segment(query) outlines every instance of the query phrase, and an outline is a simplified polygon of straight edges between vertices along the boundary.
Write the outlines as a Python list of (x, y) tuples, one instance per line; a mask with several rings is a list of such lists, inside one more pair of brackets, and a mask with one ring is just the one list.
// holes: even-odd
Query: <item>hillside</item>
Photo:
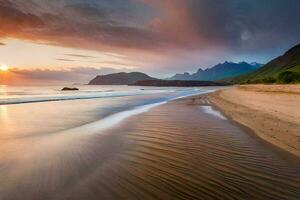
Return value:
[(151, 77), (146, 74), (138, 72), (133, 72), (129, 73), (121, 72), (122, 73), (117, 73), (105, 75), (99, 75), (97, 76), (87, 84), (92, 85), (128, 85), (133, 84), (138, 81), (143, 80), (156, 80), (155, 78)]
[(204, 70), (200, 69), (195, 73), (193, 74), (186, 73), (182, 74), (177, 74), (169, 79), (172, 80), (202, 80), (211, 81), (224, 79), (237, 76), (251, 72), (257, 70), (261, 65), (262, 64), (255, 63), (251, 63), (251, 64), (244, 62), (237, 63), (229, 62), (225, 62), (216, 65), (210, 68)]
[[(299, 44), (289, 50), (283, 55), (276, 58), (265, 65), (261, 68), (251, 73), (234, 78), (231, 81), (235, 83), (249, 83), (270, 82), (279, 82), (283, 81), (285, 83), (283, 79), (290, 79), (291, 81), (289, 82), (300, 82), (300, 44)], [(292, 81), (293, 78), (294, 81)]]

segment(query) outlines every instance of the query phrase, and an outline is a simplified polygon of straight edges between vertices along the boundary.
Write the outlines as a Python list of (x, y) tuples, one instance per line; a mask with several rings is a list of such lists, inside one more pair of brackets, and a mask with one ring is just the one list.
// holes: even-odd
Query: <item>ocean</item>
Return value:
[[(162, 88), (148, 87), (122, 86), (94, 86), (82, 85), (78, 87), (80, 91), (61, 91), (62, 86), (24, 86), (20, 87), (12, 86), (0, 86), (0, 131), (1, 133), (0, 138), (13, 138), (53, 133), (81, 127), (85, 128), (85, 132), (89, 132), (89, 128), (93, 125), (93, 131), (97, 131), (97, 125), (101, 130), (103, 127), (101, 120), (110, 117), (103, 122), (107, 125), (116, 122), (121, 119), (142, 111), (153, 106), (178, 98), (186, 96), (208, 92), (213, 90), (213, 88)], [(122, 114), (120, 113), (128, 111)]]

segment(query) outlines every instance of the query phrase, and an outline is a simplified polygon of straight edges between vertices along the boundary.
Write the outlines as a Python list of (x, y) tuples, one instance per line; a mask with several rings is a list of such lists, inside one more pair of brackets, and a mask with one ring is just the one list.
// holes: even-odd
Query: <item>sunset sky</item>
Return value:
[(50, 0), (0, 0), (0, 65), (9, 67), (12, 74), (19, 78), (18, 82), (33, 80), (64, 81), (86, 82), (97, 74), (103, 74), (120, 71), (139, 71), (163, 78), (176, 73), (187, 71), (195, 71), (199, 68), (206, 68), (226, 60), (238, 62), (242, 61), (266, 63), (271, 59), (281, 54), (286, 50), (300, 42), (300, 0), (294, 0)]

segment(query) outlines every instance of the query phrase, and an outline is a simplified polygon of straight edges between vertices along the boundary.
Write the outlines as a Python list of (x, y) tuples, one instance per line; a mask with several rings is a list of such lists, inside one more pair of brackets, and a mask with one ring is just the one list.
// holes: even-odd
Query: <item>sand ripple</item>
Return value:
[(24, 177), (14, 184), (14, 190), (22, 191), (22, 196), (11, 192), (13, 190), (6, 184), (0, 183), (6, 188), (0, 196), (4, 199), (21, 199), (21, 197), (27, 197), (31, 199), (160, 199), (164, 200), (173, 199), (293, 199), (300, 199), (300, 166), (299, 161), (295, 161), (251, 135), (227, 121), (202, 112), (197, 106), (187, 106), (181, 103), (172, 103), (158, 107), (142, 115), (132, 117), (119, 126), (108, 131), (107, 136), (91, 136), (71, 142), (74, 146), (66, 151), (54, 153), (54, 159), (50, 158), (51, 165), (44, 160), (46, 167), (37, 162), (37, 166), (28, 167)]

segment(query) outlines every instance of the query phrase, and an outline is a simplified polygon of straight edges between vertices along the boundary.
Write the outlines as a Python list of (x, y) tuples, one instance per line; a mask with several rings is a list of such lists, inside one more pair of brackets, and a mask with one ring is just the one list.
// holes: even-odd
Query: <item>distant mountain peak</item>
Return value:
[(227, 78), (232, 77), (251, 72), (257, 69), (258, 68), (256, 65), (254, 66), (244, 61), (237, 63), (232, 62), (228, 61), (223, 62), (225, 63), (220, 63), (210, 68), (208, 68), (204, 70), (200, 68), (198, 69), (196, 73), (192, 74), (185, 74), (187, 73), (181, 74), (177, 74), (169, 79), (173, 80), (199, 80), (210, 81), (219, 80)]
[(257, 62), (251, 62), (250, 65), (251, 65), (258, 68), (263, 67), (261, 66), (265, 65)]

